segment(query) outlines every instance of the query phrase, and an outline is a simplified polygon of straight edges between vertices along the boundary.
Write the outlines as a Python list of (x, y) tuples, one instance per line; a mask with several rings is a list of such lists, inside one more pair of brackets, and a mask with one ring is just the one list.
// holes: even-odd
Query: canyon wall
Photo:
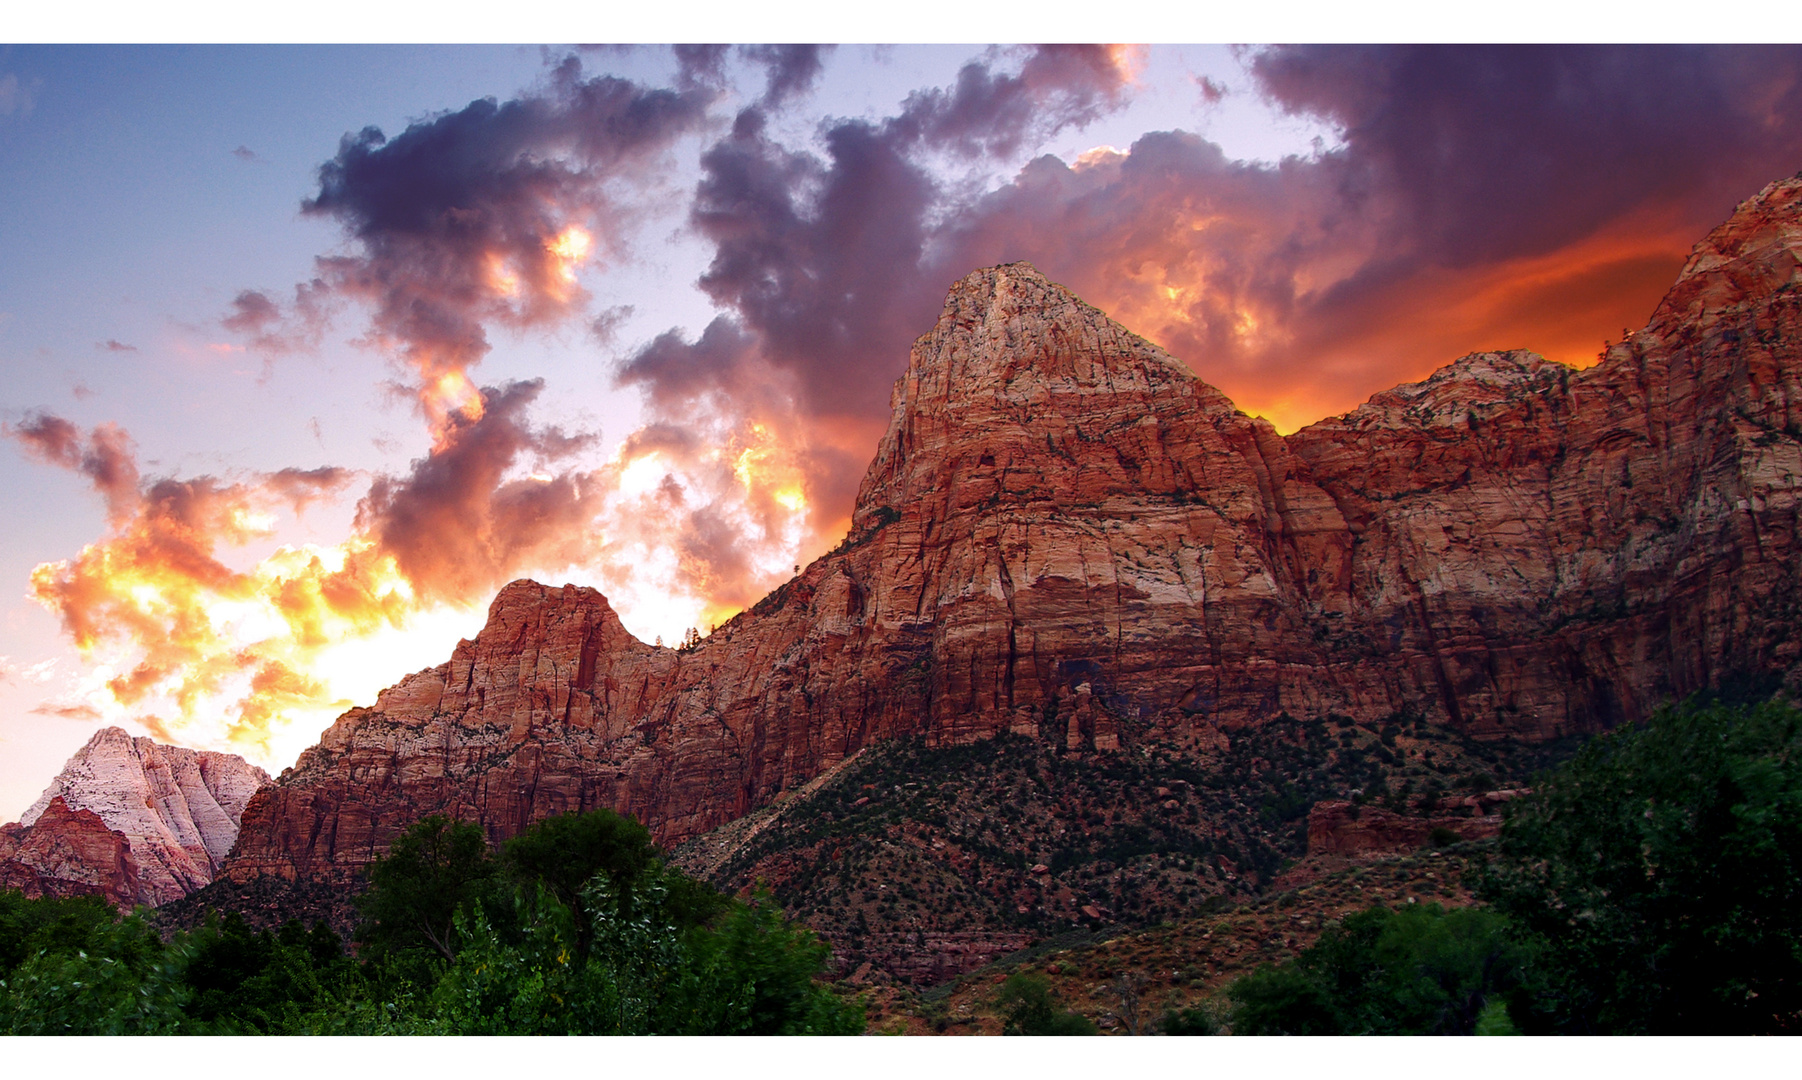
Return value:
[(0, 838), (0, 882), (35, 895), (71, 895), (96, 891), (122, 907), (159, 904), (185, 896), (212, 881), (236, 839), (242, 812), (256, 790), (270, 781), (267, 773), (235, 755), (163, 745), (110, 726), (100, 731), (74, 755), (37, 801)]
[(1521, 352), (1479, 353), (1287, 437), (1241, 411), (1176, 360), (1021, 263), (976, 271), (953, 286), (936, 326), (916, 342), (843, 544), (690, 650), (639, 643), (594, 590), (515, 581), (495, 598), (486, 627), (442, 665), (412, 675), (341, 719), (275, 783), (251, 798), (226, 874), (347, 880), (415, 819), (437, 811), (482, 823), (496, 841), (549, 814), (604, 806), (636, 814), (668, 845), (739, 817), (877, 741), (909, 734), (943, 746), (1015, 731), (1085, 754), (1229, 733), (1277, 716), (1418, 717), (1482, 738), (1544, 739), (1638, 719), (1662, 699), (1725, 683), (1773, 684), (1797, 663), (1797, 478), (1802, 475), (1802, 274), (1802, 179), (1773, 183), (1700, 244), (1650, 323), (1582, 372)]

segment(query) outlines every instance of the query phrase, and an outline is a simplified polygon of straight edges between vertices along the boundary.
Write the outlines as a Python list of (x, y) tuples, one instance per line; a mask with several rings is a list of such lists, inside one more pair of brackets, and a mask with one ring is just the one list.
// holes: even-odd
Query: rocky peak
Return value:
[(858, 496), (856, 518), (861, 524), (885, 506), (894, 507), (945, 486), (954, 477), (1024, 469), (1044, 475), (1049, 454), (1075, 463), (1081, 452), (1075, 443), (1104, 441), (1124, 427), (1150, 420), (1139, 407), (1152, 397), (1176, 395), (1203, 408), (1232, 414), (1233, 404), (1159, 347), (1132, 333), (1024, 261), (973, 271), (952, 286), (935, 327), (913, 344), (907, 369), (892, 391), (892, 421), (878, 448)]
[(1422, 381), (1403, 384), (1377, 394), (1349, 414), (1320, 421), (1320, 426), (1359, 429), (1374, 426), (1406, 426), (1422, 428), (1467, 424), (1470, 410), (1488, 408), (1517, 400), (1524, 394), (1543, 393), (1570, 375), (1573, 369), (1525, 350), (1471, 353), (1441, 368)]
[(1663, 308), (1676, 298), (1691, 299), (1686, 286), (1699, 276), (1734, 269), (1739, 291), (1771, 292), (1797, 280), (1802, 253), (1802, 173), (1792, 178), (1772, 182), (1758, 193), (1740, 204), (1726, 223), (1717, 228), (1695, 246)]
[[(109, 830), (125, 837), (133, 873), (133, 901), (155, 905), (184, 895), (210, 882), (235, 843), (243, 810), (256, 790), (270, 781), (266, 773), (235, 755), (169, 746), (110, 727), (98, 731), (69, 761), (36, 802), (22, 816), (19, 825), (45, 844), (48, 833), (89, 825), (79, 814), (91, 813)], [(111, 869), (89, 868), (113, 880)], [(58, 805), (75, 814), (51, 812)]]
[(0, 826), (0, 887), (19, 890), (29, 897), (61, 897), (98, 894), (120, 909), (129, 909), (143, 901), (129, 840), (120, 832), (108, 828), (98, 815), (88, 810), (71, 810), (63, 798), (55, 797), (44, 806), (30, 827), (16, 823)]

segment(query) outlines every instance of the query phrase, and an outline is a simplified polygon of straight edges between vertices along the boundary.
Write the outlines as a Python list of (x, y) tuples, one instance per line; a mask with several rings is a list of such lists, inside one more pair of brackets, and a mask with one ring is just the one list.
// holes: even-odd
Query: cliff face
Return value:
[(415, 674), (339, 720), (290, 772), (252, 799), (227, 874), (346, 877), (382, 851), (399, 828), (432, 811), (482, 822), (497, 841), (548, 813), (605, 806), (635, 813), (669, 844), (736, 818), (875, 742), (903, 734), (948, 746), (1011, 730), (1077, 753), (1215, 738), (1283, 714), (1369, 721), (1404, 712), (1481, 737), (1543, 738), (1640, 717), (1661, 698), (1737, 678), (1775, 678), (1796, 663), (1796, 479), (1802, 471), (1798, 248), (1802, 248), (1802, 180), (1770, 186), (1701, 244), (1648, 327), (1582, 373), (1521, 353), (1479, 353), (1285, 439), (1139, 338), (1022, 263), (974, 272), (954, 286), (936, 326), (915, 344), (845, 543), (690, 651), (654, 648), (632, 639), (597, 592), (515, 581), (496, 596), (487, 626), (444, 665)]
[(87, 810), (71, 810), (61, 797), (51, 799), (31, 827), (12, 822), (0, 827), (0, 887), (19, 890), (31, 898), (99, 895), (118, 908), (129, 909), (139, 902), (140, 885), (128, 840), (123, 833), (109, 829), (99, 815)]
[(1354, 536), (1351, 615), (1329, 641), (1404, 664), (1435, 716), (1478, 733), (1553, 734), (1639, 718), (1661, 700), (1736, 679), (1770, 677), (1793, 667), (1802, 653), (1798, 630), (1797, 481), (1802, 475), (1802, 180), (1772, 184), (1699, 245), (1645, 329), (1609, 349), (1602, 363), (1579, 373), (1521, 352), (1468, 356), (1425, 381), (1377, 395), (1353, 413), (1314, 424), (1287, 440), (1343, 513)]
[(118, 727), (100, 730), (70, 761), (0, 843), (1, 873), (34, 896), (100, 892), (121, 906), (154, 905), (179, 898), (211, 882), (237, 837), (239, 820), (254, 791), (270, 781), (267, 773), (234, 755), (169, 746), (130, 736)]

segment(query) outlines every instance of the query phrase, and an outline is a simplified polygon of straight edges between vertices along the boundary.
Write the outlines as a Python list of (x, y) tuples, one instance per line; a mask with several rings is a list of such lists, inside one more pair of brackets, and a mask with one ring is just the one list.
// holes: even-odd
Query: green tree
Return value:
[(1002, 1013), (1004, 1035), (1050, 1036), (1097, 1035), (1098, 1031), (1095, 1025), (1085, 1017), (1064, 1009), (1045, 976), (1032, 972), (1020, 972), (1009, 977), (999, 989), (993, 1005)]
[(315, 1024), (308, 1014), (334, 1011), (366, 989), (355, 963), (344, 954), (341, 941), (327, 926), (317, 925), (310, 932), (293, 919), (276, 932), (252, 930), (235, 911), (214, 917), (183, 941), (181, 979), (188, 991), (185, 1010), (190, 1030), (224, 1033), (291, 1033), (312, 1030)]
[(1347, 1035), (1347, 1024), (1335, 1000), (1312, 971), (1292, 963), (1280, 966), (1266, 965), (1234, 981), (1227, 993), (1233, 1002), (1233, 1033), (1237, 1035)]
[(166, 945), (146, 922), (134, 915), (86, 927), (79, 944), (70, 950), (47, 944), (19, 963), (0, 982), (0, 1034), (29, 1035), (89, 1035), (174, 1033), (184, 1029), (187, 992), (180, 978), (182, 951)]
[(1179, 1010), (1173, 1009), (1166, 1011), (1159, 1024), (1159, 1029), (1163, 1034), (1171, 1036), (1213, 1036), (1219, 1034), (1221, 1025), (1213, 1009), (1205, 1004)]
[[(601, 913), (591, 908), (591, 895), (619, 908), (608, 915), (632, 921), (642, 890), (636, 888), (641, 881), (655, 879), (656, 887), (648, 893), (657, 896), (658, 916), (681, 928), (702, 926), (728, 909), (726, 898), (704, 883), (664, 868), (660, 853), (646, 829), (633, 818), (604, 809), (558, 815), (541, 820), (504, 845), (504, 860), (507, 870), (529, 897), (537, 886), (572, 913), (577, 957), (585, 960), (592, 947), (592, 931)], [(596, 875), (605, 876), (608, 887), (596, 894), (589, 888)]]
[(504, 883), (481, 826), (432, 814), (398, 835), (386, 856), (376, 860), (369, 869), (369, 887), (357, 902), (364, 921), (357, 936), (377, 958), (417, 948), (429, 949), (444, 961), (454, 960), (457, 937), (454, 931), (455, 917), (483, 899), (494, 908), (507, 908)]
[(1474, 1034), (1487, 1008), (1523, 984), (1531, 953), (1509, 931), (1506, 919), (1493, 912), (1470, 908), (1446, 910), (1434, 905), (1409, 905), (1397, 910), (1377, 906), (1351, 916), (1323, 932), (1317, 942), (1288, 965), (1264, 967), (1236, 981), (1228, 993), (1237, 1004), (1233, 1022), (1235, 1034)]
[(116, 921), (117, 913), (102, 897), (93, 895), (64, 898), (28, 898), (18, 890), (2, 890), (0, 894), (0, 978), (9, 973), (30, 957), (44, 950), (57, 955), (71, 955), (86, 948), (97, 932)]
[(828, 969), (831, 954), (827, 944), (806, 928), (790, 924), (768, 892), (759, 892), (748, 902), (732, 900), (716, 926), (692, 929), (685, 937), (685, 970), (670, 990), (658, 1019), (661, 1034), (825, 1035), (862, 1033), (866, 1024), (863, 1004), (841, 999), (816, 979)]
[(1802, 1031), (1802, 713), (1778, 700), (1747, 708), (1693, 703), (1661, 709), (1643, 726), (1596, 738), (1510, 810), (1495, 858), (1480, 877), (1480, 893), (1543, 942), (1542, 976), (1532, 993), (1519, 994), (1510, 1014), (1521, 1029), (1663, 1034), (1786, 1032)]
[(843, 1001), (814, 979), (825, 969), (826, 949), (811, 933), (788, 924), (767, 898), (757, 906), (734, 900), (716, 927), (679, 926), (666, 899), (666, 882), (675, 872), (653, 868), (637, 876), (629, 901), (610, 895), (614, 887), (606, 874), (597, 874), (583, 892), (593, 946), (587, 958), (577, 957), (573, 913), (546, 892), (522, 906), (522, 935), (517, 943), (502, 940), (479, 909), (457, 920), (464, 942), (415, 1030), (470, 1034), (853, 1034), (864, 1030), (862, 1003)]

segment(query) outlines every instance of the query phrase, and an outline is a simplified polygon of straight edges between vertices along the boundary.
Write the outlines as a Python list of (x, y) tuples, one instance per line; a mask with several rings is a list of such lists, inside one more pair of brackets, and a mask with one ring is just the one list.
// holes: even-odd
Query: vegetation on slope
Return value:
[(810, 932), (790, 924), (767, 898), (730, 899), (664, 865), (637, 822), (604, 811), (549, 819), (511, 841), (496, 859), (476, 826), (431, 817), (407, 831), (372, 872), (359, 954), (353, 959), (327, 925), (255, 931), (234, 912), (165, 941), (137, 914), (118, 919), (99, 899), (28, 900), (15, 892), (0, 896), (0, 1032), (18, 1034), (214, 1033), (465, 1034), (767, 1034), (854, 1033), (864, 1029), (863, 1007), (815, 980), (827, 960), (826, 947)]
[(1645, 726), (1597, 738), (1565, 765), (1538, 778), (1534, 795), (1513, 805), (1500, 839), (1388, 859), (1335, 873), (1235, 911), (999, 965), (964, 979), (942, 996), (929, 993), (882, 1003), (877, 1026), (998, 1033), (1007, 1019), (996, 998), (1001, 981), (1027, 972), (1047, 980), (1049, 994), (1112, 1031), (1275, 1033), (1783, 1033), (1802, 1029), (1802, 919), (1797, 871), (1802, 854), (1802, 713), (1780, 701), (1733, 707), (1699, 701), (1659, 711)]
[[(871, 977), (930, 986), (968, 969), (954, 966), (972, 954), (1000, 956), (1047, 937), (1149, 926), (1212, 912), (1255, 898), (1306, 851), (1308, 810), (1322, 799), (1346, 799), (1400, 809), (1453, 792), (1477, 792), (1520, 780), (1565, 748), (1480, 744), (1402, 715), (1365, 726), (1338, 717), (1304, 723), (1284, 715), (1266, 725), (1184, 741), (1134, 741), (1115, 753), (1068, 753), (1044, 741), (1011, 734), (971, 745), (932, 747), (915, 738), (871, 748), (825, 784), (773, 811), (757, 832), (707, 869), (706, 878), (726, 890), (766, 882), (784, 909), (831, 940), (845, 975), (871, 964)], [(678, 863), (715, 841), (704, 838), (676, 851)]]

